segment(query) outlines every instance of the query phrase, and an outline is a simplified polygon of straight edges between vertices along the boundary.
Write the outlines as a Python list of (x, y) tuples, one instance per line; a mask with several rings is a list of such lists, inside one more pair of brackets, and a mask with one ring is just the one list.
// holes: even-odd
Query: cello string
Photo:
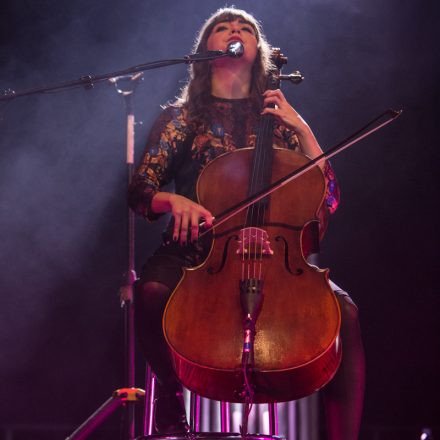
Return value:
[[(259, 267), (259, 274), (258, 278), (261, 278), (264, 236), (262, 235), (261, 230), (265, 220), (266, 212), (265, 204), (260, 203), (250, 205), (246, 212), (245, 227), (245, 231), (243, 239), (247, 238), (248, 243), (243, 248), (244, 252), (248, 256), (247, 260), (249, 265), (253, 261), (253, 277), (257, 278), (257, 264)], [(250, 179), (249, 194), (253, 194), (261, 188), (264, 182), (264, 179), (267, 175), (264, 169), (264, 165), (272, 148), (272, 141), (269, 145), (269, 137), (273, 129), (273, 124), (274, 120), (272, 115), (261, 115), (258, 129), (256, 143), (254, 150), (254, 159)], [(252, 254), (252, 242), (254, 245)]]
[[(267, 180), (267, 173), (271, 174), (271, 170), (264, 170), (267, 168), (268, 159), (271, 153), (272, 145), (271, 133), (273, 132), (273, 117), (270, 115), (265, 115), (263, 126), (264, 132), (264, 143), (262, 151), (261, 168), (262, 177), (260, 177), (261, 183), (260, 187), (267, 184), (269, 182), (265, 182), (265, 177)], [(267, 211), (267, 203), (259, 203), (258, 206), (258, 213), (257, 213), (259, 221), (261, 230), (264, 230), (265, 219)], [(261, 280), (262, 268), (263, 260), (264, 242), (264, 238), (263, 233), (260, 238), (260, 251), (258, 260), (259, 270), (258, 279)], [(266, 164), (265, 168), (262, 167)]]
[[(274, 154), (273, 147), (273, 137), (275, 122), (275, 116), (271, 114), (266, 114), (264, 121), (264, 139), (263, 162), (265, 165), (265, 172), (262, 180), (262, 184), (259, 189), (270, 184), (272, 179), (273, 159)], [(268, 245), (268, 253), (270, 248), (269, 231), (263, 228), (266, 223), (266, 218), (268, 214), (268, 210), (270, 205), (269, 200), (270, 196), (265, 198), (264, 203), (258, 203), (258, 217), (261, 224), (260, 226), (262, 230), (266, 232), (266, 236), (262, 235), (260, 246), (261, 251), (259, 257), (259, 279), (262, 279), (263, 260), (265, 245), (264, 240), (267, 239)], [(271, 58), (275, 69), (269, 71), (266, 90), (272, 90), (279, 88), (280, 82), (279, 76), (281, 73), (281, 67), (279, 55), (281, 55), (279, 49), (273, 49)], [(276, 104), (274, 104), (269, 107), (277, 108)], [(259, 212), (261, 208), (263, 211)]]
[[(263, 167), (265, 156), (265, 149), (264, 149), (267, 132), (267, 118), (263, 114), (260, 126), (260, 131), (257, 142), (256, 161), (255, 159), (256, 180), (255, 187), (251, 189), (253, 193), (260, 188), (263, 182), (264, 171)], [(257, 260), (259, 260), (258, 249), (259, 241), (260, 239), (258, 229), (260, 226), (261, 210), (262, 204), (258, 203), (253, 205), (253, 209), (252, 211), (253, 215), (252, 224), (256, 228), (253, 232), (254, 238), (253, 266), (254, 270), (253, 277), (256, 278), (256, 270)], [(260, 247), (260, 256), (261, 254), (261, 245)]]
[[(246, 263), (247, 269), (247, 279), (251, 278), (250, 277), (251, 265), (251, 247), (252, 229), (254, 214), (254, 203), (248, 207), (246, 212), (245, 223), (243, 227), (243, 259)], [(249, 181), (249, 189), (248, 194), (253, 194), (256, 181), (256, 175), (255, 162), (257, 157), (258, 151), (258, 145), (260, 137), (260, 124), (258, 125), (257, 135), (256, 142), (253, 153), (254, 156), (252, 162), (251, 173)]]
[[(258, 129), (256, 143), (254, 150), (254, 154), (250, 187), (250, 192), (252, 195), (261, 184), (261, 162), (260, 157), (263, 143), (264, 125), (265, 120), (260, 118)], [(253, 203), (248, 211), (247, 226), (248, 227), (247, 231), (249, 235), (249, 244), (247, 249), (249, 264), (253, 259), (254, 276), (255, 278), (255, 257), (251, 259), (252, 251), (252, 237), (256, 234), (256, 230), (255, 226), (256, 222), (256, 212), (255, 214), (256, 207)], [(255, 239), (254, 254), (256, 256), (256, 241)]]
[[(248, 265), (250, 265), (251, 259), (251, 247), (252, 227), (254, 223), (254, 203), (248, 209), (246, 214), (246, 218), (244, 234), (246, 236), (247, 233), (248, 242), (246, 245), (246, 250)], [(256, 144), (253, 152), (254, 156), (252, 162), (251, 174), (250, 178), (249, 189), (249, 194), (252, 194), (254, 192), (257, 178), (256, 171), (256, 165), (258, 157), (260, 138), (261, 140), (261, 124), (259, 124), (257, 134)], [(250, 275), (249, 270), (248, 272), (248, 278)]]
[[(253, 193), (263, 186), (264, 180), (264, 165), (266, 162), (268, 149), (267, 148), (270, 124), (270, 115), (262, 115), (260, 118), (259, 131), (256, 146), (253, 174), (253, 184), (251, 191)], [(264, 220), (265, 208), (262, 203), (252, 204), (251, 217), (252, 227), (251, 232), (254, 236), (253, 269), (253, 277), (256, 278), (261, 279), (263, 243), (263, 236), (261, 232), (262, 222)], [(258, 267), (258, 278), (257, 275), (257, 265)]]

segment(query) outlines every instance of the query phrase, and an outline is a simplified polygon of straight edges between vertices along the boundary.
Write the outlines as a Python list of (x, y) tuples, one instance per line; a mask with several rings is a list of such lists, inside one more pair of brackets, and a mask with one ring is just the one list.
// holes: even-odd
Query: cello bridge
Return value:
[(263, 229), (255, 227), (248, 227), (240, 230), (238, 244), (237, 255), (251, 257), (270, 256), (274, 254), (274, 253), (270, 246), (270, 241), (269, 241), (267, 232)]

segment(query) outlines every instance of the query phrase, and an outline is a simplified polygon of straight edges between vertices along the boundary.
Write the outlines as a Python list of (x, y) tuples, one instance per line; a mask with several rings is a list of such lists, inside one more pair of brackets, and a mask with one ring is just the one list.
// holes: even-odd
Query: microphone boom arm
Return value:
[(203, 53), (198, 53), (187, 55), (182, 58), (154, 61), (130, 67), (123, 70), (97, 75), (85, 75), (76, 80), (66, 81), (50, 85), (34, 87), (22, 90), (17, 92), (8, 88), (0, 92), (0, 101), (8, 101), (20, 97), (40, 93), (56, 92), (70, 89), (82, 86), (87, 89), (91, 89), (98, 83), (117, 77), (121, 77), (145, 71), (164, 67), (177, 64), (188, 64), (196, 62), (207, 61), (228, 56), (238, 56), (231, 53), (230, 44), (227, 51), (210, 51)]

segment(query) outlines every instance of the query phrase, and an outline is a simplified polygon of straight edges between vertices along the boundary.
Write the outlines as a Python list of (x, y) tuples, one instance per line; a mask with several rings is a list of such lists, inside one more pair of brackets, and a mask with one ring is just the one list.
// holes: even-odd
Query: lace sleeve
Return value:
[(335, 212), (339, 205), (340, 199), (340, 188), (332, 167), (329, 161), (325, 161), (324, 174), (327, 183), (326, 187), (326, 191), (325, 202), (328, 209), (331, 214)]
[(128, 193), (128, 203), (135, 213), (150, 221), (156, 220), (162, 215), (154, 213), (151, 209), (151, 202), (154, 195), (158, 192), (160, 188), (173, 180), (173, 169), (175, 169), (175, 161), (183, 147), (187, 134), (187, 127), (182, 109), (178, 107), (167, 107), (162, 113), (156, 121), (151, 129), (146, 148), (139, 167), (133, 177)]

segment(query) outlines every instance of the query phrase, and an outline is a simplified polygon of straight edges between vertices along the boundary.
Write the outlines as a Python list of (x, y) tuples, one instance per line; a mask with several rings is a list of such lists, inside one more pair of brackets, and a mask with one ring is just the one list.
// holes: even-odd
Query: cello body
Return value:
[[(340, 312), (337, 300), (328, 283), (328, 271), (307, 264), (302, 249), (302, 241), (305, 229), (313, 222), (317, 222), (317, 214), (324, 200), (325, 180), (320, 168), (316, 166), (306, 173), (270, 195), (263, 221), (254, 235), (264, 230), (264, 246), (267, 252), (259, 253), (255, 243), (255, 256), (250, 245), (249, 251), (243, 251), (243, 229), (253, 234), (251, 226), (246, 228), (246, 211), (240, 213), (214, 229), (211, 251), (201, 266), (185, 270), (182, 279), (170, 297), (164, 313), (163, 327), (177, 376), (186, 387), (202, 396), (221, 401), (244, 402), (242, 361), (243, 351), (243, 316), (240, 301), (240, 281), (245, 276), (261, 279), (263, 298), (255, 329), (253, 363), (249, 378), (253, 389), (253, 401), (257, 403), (287, 401), (307, 396), (325, 385), (334, 375), (340, 362), (342, 350), (339, 337)], [(253, 148), (244, 148), (220, 156), (209, 163), (201, 173), (197, 187), (198, 202), (216, 215), (247, 197), (252, 170)], [(306, 156), (287, 149), (273, 147), (270, 180), (274, 182), (303, 165), (309, 160)]]

